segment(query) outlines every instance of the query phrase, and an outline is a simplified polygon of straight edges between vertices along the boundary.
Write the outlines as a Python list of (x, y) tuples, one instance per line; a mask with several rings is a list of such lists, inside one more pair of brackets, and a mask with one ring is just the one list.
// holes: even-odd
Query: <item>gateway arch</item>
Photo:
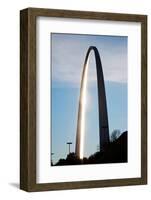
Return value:
[[(90, 46), (86, 54), (85, 60), (84, 63), (82, 75), (80, 92), (79, 103), (78, 113), (77, 126), (76, 141), (75, 152), (77, 157), (81, 159), (83, 158), (82, 152), (81, 149), (84, 148), (82, 145), (84, 139), (84, 135), (82, 139), (82, 134), (83, 124), (84, 122), (82, 121), (85, 114), (83, 110), (84, 103), (83, 97), (84, 99), (86, 95), (84, 92), (86, 85), (85, 80), (86, 82), (88, 66), (88, 61), (90, 53), (92, 50), (94, 52), (96, 67), (97, 84), (98, 92), (98, 101), (99, 121), (99, 142), (100, 152), (104, 147), (105, 145), (109, 143), (109, 128), (108, 121), (107, 106), (105, 89), (103, 72), (102, 67), (101, 59), (99, 53), (98, 49), (94, 46)], [(96, 133), (91, 133), (94, 134)]]

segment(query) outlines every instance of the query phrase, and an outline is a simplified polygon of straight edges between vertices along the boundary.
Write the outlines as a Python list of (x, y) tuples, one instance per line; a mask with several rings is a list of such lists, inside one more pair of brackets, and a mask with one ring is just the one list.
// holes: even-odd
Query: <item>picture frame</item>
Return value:
[[(39, 191), (57, 190), (74, 189), (89, 188), (110, 187), (117, 186), (140, 185), (147, 184), (147, 15), (126, 14), (112, 13), (65, 10), (47, 9), (39, 8), (28, 8), (20, 11), (20, 189), (30, 192)], [(39, 183), (37, 181), (37, 161), (38, 157), (37, 153), (38, 151), (37, 146), (37, 114), (38, 116), (37, 107), (38, 98), (37, 93), (38, 82), (37, 57), (38, 57), (37, 50), (37, 21), (38, 17), (44, 17), (44, 20), (49, 18), (62, 19), (60, 20), (69, 19), (72, 24), (72, 20), (87, 20), (101, 22), (99, 21), (108, 22), (120, 22), (121, 24), (125, 22), (131, 24), (136, 23), (140, 23), (140, 30), (141, 34), (140, 38), (141, 62), (140, 60), (141, 72), (141, 87), (141, 95), (140, 99), (141, 105), (141, 124), (136, 124), (141, 128), (140, 135), (141, 148), (140, 151), (140, 177), (136, 177), (103, 179), (99, 180), (95, 178), (95, 179), (72, 181), (74, 180), (68, 181), (45, 182)]]

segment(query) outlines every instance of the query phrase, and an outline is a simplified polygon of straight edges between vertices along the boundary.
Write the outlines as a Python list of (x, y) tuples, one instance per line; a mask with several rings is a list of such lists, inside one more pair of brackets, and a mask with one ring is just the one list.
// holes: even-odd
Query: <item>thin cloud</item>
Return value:
[[(127, 83), (127, 37), (123, 37), (97, 36), (80, 35), (64, 34), (52, 34), (52, 44), (51, 48), (52, 52), (52, 77), (53, 81), (60, 83), (67, 83), (74, 86), (78, 85), (80, 83), (82, 70), (85, 57), (88, 48), (92, 45), (97, 47), (100, 53), (103, 68), (104, 76), (105, 81), (110, 81), (120, 83)], [(96, 81), (96, 72), (94, 68), (95, 64), (94, 56), (91, 55), (89, 67), (89, 81), (93, 83)]]

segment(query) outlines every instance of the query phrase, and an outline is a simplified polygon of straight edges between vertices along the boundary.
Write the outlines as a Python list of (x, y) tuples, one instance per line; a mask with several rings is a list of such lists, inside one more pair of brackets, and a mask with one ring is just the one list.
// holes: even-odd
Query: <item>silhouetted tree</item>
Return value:
[(73, 152), (67, 155), (66, 159), (61, 159), (54, 165), (52, 166), (58, 165), (56, 166), (63, 165), (73, 165), (86, 164), (90, 164), (109, 163), (116, 163), (127, 162), (127, 137), (128, 132), (126, 131), (123, 133), (121, 135), (119, 130), (114, 130), (112, 134), (112, 142), (111, 142), (105, 146), (105, 147), (102, 151), (98, 151), (88, 157), (89, 158), (84, 157), (83, 159), (79, 159), (76, 155), (74, 152), (73, 154)]
[(111, 142), (112, 142), (118, 139), (121, 133), (120, 130), (116, 129), (112, 131), (114, 132), (111, 133), (111, 138), (110, 136)]

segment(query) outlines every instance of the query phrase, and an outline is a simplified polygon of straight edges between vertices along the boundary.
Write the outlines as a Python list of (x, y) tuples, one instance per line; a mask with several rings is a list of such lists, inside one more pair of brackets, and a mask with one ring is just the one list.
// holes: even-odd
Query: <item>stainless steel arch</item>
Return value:
[(98, 50), (95, 46), (90, 46), (86, 54), (86, 55), (83, 68), (81, 83), (80, 93), (79, 104), (78, 115), (77, 124), (76, 143), (75, 151), (76, 155), (80, 158), (80, 149), (81, 139), (80, 132), (81, 128), (82, 102), (82, 95), (83, 91), (84, 77), (86, 74), (86, 69), (88, 66), (87, 64), (90, 52), (93, 50), (94, 51), (96, 66), (97, 81), (98, 93), (98, 98), (99, 116), (99, 137), (100, 151), (104, 148), (105, 144), (108, 144), (109, 142), (109, 132), (108, 119), (107, 108), (106, 97), (104, 81), (104, 77), (103, 73), (101, 59)]

